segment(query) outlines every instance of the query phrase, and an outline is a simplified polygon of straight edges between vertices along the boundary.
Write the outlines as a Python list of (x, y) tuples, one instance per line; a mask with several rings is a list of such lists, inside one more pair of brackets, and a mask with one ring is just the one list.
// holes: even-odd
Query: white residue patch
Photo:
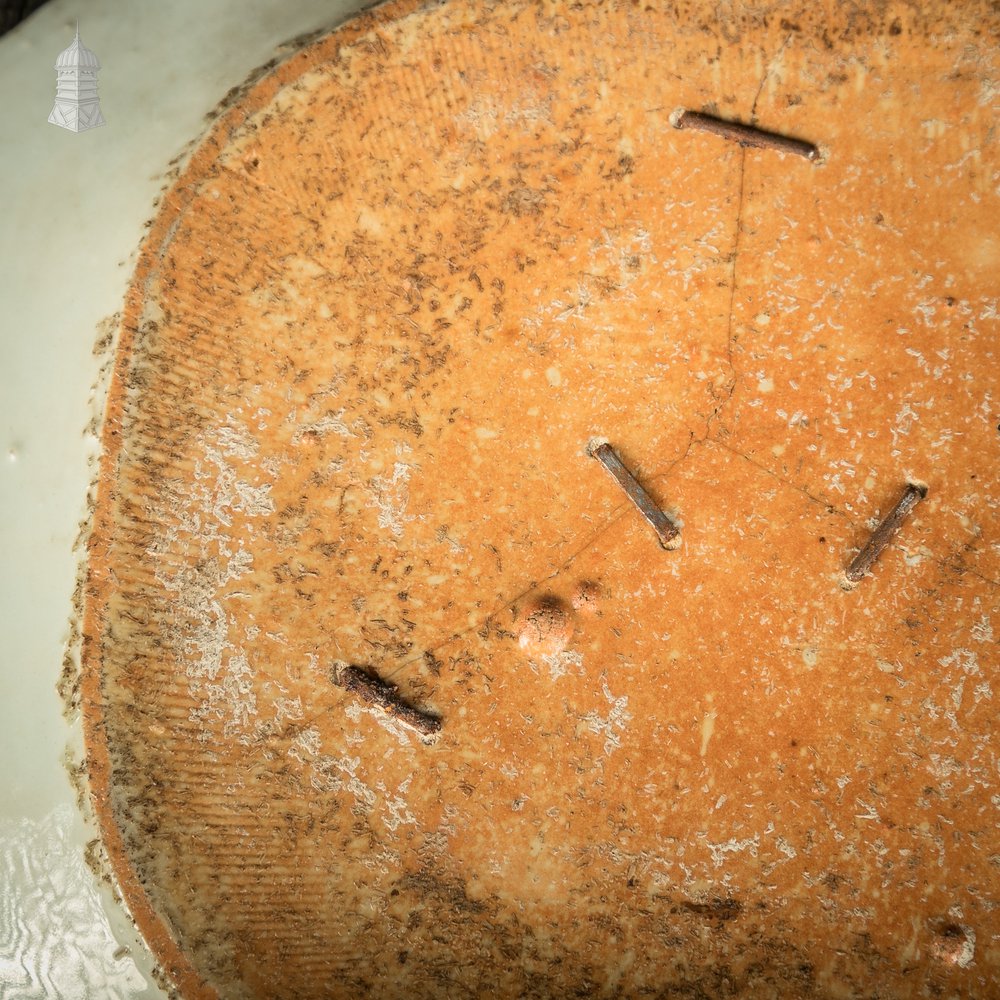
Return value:
[(200, 721), (212, 717), (223, 719), (225, 735), (229, 736), (245, 730), (250, 722), (257, 714), (257, 702), (253, 679), (253, 672), (243, 651), (239, 650), (226, 659), (225, 667), (217, 677), (217, 682), (201, 685), (200, 692), (203, 696), (201, 706), (191, 711), (191, 721)]
[(939, 659), (939, 665), (944, 668), (957, 667), (965, 676), (970, 677), (980, 676), (982, 672), (978, 660), (977, 654), (970, 650), (961, 648), (953, 651), (950, 656)]
[(881, 822), (881, 818), (877, 810), (874, 805), (856, 796), (855, 804), (861, 811), (856, 814), (855, 818), (860, 820), (876, 822)]
[(310, 784), (318, 791), (335, 791), (348, 790), (353, 794), (357, 802), (370, 808), (374, 806), (377, 800), (376, 793), (360, 780), (356, 773), (362, 758), (345, 756), (339, 757), (318, 753), (311, 762)]
[(512, 99), (500, 95), (484, 94), (471, 103), (466, 110), (455, 116), (456, 124), (473, 130), (480, 140), (487, 141), (499, 130), (516, 128), (526, 133), (534, 132), (540, 123), (551, 121), (551, 98), (547, 97), (540, 101), (528, 99)]
[(320, 733), (314, 726), (310, 726), (298, 733), (288, 753), (304, 764), (305, 760), (301, 754), (304, 753), (308, 758), (319, 754), (321, 747), (321, 740)]
[(624, 731), (632, 716), (627, 710), (628, 699), (626, 695), (615, 699), (605, 681), (603, 688), (603, 693), (611, 708), (606, 718), (601, 718), (596, 712), (592, 712), (585, 716), (583, 720), (592, 732), (604, 735), (605, 739), (603, 750), (605, 755), (610, 755), (613, 750), (621, 746), (619, 733), (614, 730)]
[(203, 531), (210, 533), (220, 525), (231, 527), (234, 513), (241, 513), (248, 517), (263, 517), (274, 513), (274, 503), (270, 496), (271, 487), (270, 483), (254, 484), (246, 481), (227, 459), (238, 458), (247, 461), (256, 457), (257, 447), (245, 428), (237, 426), (231, 421), (219, 430), (211, 443), (203, 435), (200, 442), (204, 450), (204, 460), (196, 460), (194, 472), (195, 483), (189, 497), (182, 499), (183, 512), (193, 516), (192, 533), (196, 532), (203, 518), (210, 519), (218, 524), (205, 523)]
[(216, 443), (219, 450), (225, 458), (239, 458), (245, 460), (251, 460), (257, 456), (259, 450), (257, 442), (250, 434), (248, 429), (243, 425), (239, 424), (230, 416), (227, 420), (227, 424), (218, 430), (216, 437)]
[(962, 926), (961, 928), (964, 937), (964, 941), (961, 950), (956, 959), (956, 965), (961, 968), (967, 968), (973, 963), (975, 952), (976, 937), (975, 930), (969, 926)]
[(775, 845), (781, 853), (785, 855), (787, 858), (792, 859), (797, 856), (797, 851), (785, 838), (778, 836), (780, 837), (775, 838)]
[(757, 834), (750, 838), (739, 840), (734, 838), (720, 843), (706, 843), (712, 855), (713, 863), (719, 868), (724, 862), (727, 854), (737, 854), (748, 850), (752, 857), (757, 857), (761, 835)]
[[(250, 482), (231, 460), (246, 462), (256, 459), (259, 449), (249, 430), (229, 416), (225, 425), (199, 438), (203, 456), (195, 461), (194, 482), (185, 488), (165, 493), (151, 520), (163, 525), (147, 552), (155, 561), (157, 581), (173, 596), (178, 627), (174, 642), (183, 654), (189, 692), (197, 703), (191, 714), (191, 720), (221, 719), (226, 737), (243, 732), (258, 713), (252, 666), (242, 648), (229, 638), (226, 585), (249, 574), (254, 564), (250, 550), (234, 537), (233, 524), (268, 516), (274, 512), (270, 484)], [(179, 561), (175, 557), (179, 549), (188, 557)]]
[(971, 637), (974, 641), (982, 643), (992, 642), (994, 634), (990, 618), (985, 614), (972, 626), (971, 633)]
[(581, 653), (569, 649), (551, 654), (546, 654), (541, 657), (542, 661), (549, 669), (550, 677), (553, 681), (569, 673), (582, 673), (583, 657)]
[(402, 782), (395, 793), (390, 793), (383, 782), (379, 782), (374, 790), (363, 782), (357, 772), (361, 764), (361, 757), (338, 756), (323, 754), (320, 734), (315, 727), (310, 726), (300, 732), (289, 749), (289, 755), (309, 768), (309, 782), (314, 789), (324, 792), (348, 791), (353, 795), (357, 803), (370, 810), (375, 808), (381, 795), (385, 811), (384, 820), (387, 827), (393, 831), (402, 824), (414, 824), (416, 820), (410, 812), (404, 797), (408, 791), (412, 775)]
[(383, 793), (386, 811), (385, 824), (390, 831), (394, 831), (403, 824), (416, 825), (416, 819), (409, 810), (404, 797), (408, 791), (413, 778), (412, 774), (401, 783), (395, 795), (390, 796), (384, 784), (379, 783), (378, 788)]
[(942, 668), (941, 679), (950, 690), (951, 707), (936, 705), (928, 699), (924, 702), (924, 709), (933, 717), (942, 714), (949, 722), (953, 729), (960, 730), (961, 726), (957, 714), (962, 708), (966, 683), (971, 682), (973, 686), (973, 701), (977, 704), (985, 698), (992, 699), (993, 694), (988, 677), (984, 677), (976, 652), (965, 648), (957, 648), (949, 656), (938, 659), (938, 664)]
[(919, 419), (919, 415), (908, 402), (904, 402), (898, 411), (895, 417), (895, 423), (890, 429), (890, 433), (892, 437), (892, 444), (894, 448), (898, 448), (899, 444), (899, 434), (908, 435), (914, 422)]
[(381, 528), (390, 530), (395, 538), (402, 538), (405, 523), (414, 520), (413, 516), (406, 513), (409, 496), (408, 486), (411, 474), (411, 466), (398, 460), (394, 465), (392, 476), (376, 476), (371, 479), (368, 491), (372, 506), (378, 510), (378, 523)]
[(303, 708), (300, 696), (295, 698), (280, 698), (276, 699), (274, 704), (275, 712), (275, 721), (280, 724), (285, 720), (294, 721), (303, 719)]

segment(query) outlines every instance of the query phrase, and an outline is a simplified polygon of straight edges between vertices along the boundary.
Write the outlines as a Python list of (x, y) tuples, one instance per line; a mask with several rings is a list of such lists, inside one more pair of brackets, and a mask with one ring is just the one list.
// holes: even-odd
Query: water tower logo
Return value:
[(78, 23), (76, 35), (70, 46), (59, 54), (55, 66), (57, 77), (57, 91), (54, 105), (47, 121), (51, 123), (75, 132), (79, 132), (106, 124), (100, 109), (97, 91), (97, 74), (100, 64), (95, 54), (81, 43)]

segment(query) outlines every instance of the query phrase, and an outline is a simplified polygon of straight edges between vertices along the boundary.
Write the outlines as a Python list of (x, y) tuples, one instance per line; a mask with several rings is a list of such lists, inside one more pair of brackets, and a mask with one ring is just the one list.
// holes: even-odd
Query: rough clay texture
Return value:
[[(769, 6), (461, 2), (421, 6), (402, 0), (307, 46), (249, 88), (216, 125), (165, 198), (140, 256), (120, 335), (89, 556), (81, 688), (91, 785), (110, 858), (134, 916), (184, 997), (986, 997), (1000, 994), (998, 674), (998, 135), (1000, 17), (987, 3)], [(329, 682), (335, 661), (359, 664), (398, 684), (402, 698), (444, 719), (430, 745)], [(819, 164), (670, 126), (678, 106), (706, 111), (818, 143)], [(682, 547), (669, 553), (585, 447), (603, 436), (682, 529)], [(842, 572), (911, 476), (930, 489), (866, 579), (845, 591)], [(535, 608), (564, 616), (558, 644), (518, 641)]]

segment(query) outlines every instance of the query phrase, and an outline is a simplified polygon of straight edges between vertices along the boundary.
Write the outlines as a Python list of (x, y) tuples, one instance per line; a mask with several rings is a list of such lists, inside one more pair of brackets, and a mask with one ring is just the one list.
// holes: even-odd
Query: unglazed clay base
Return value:
[[(997, 804), (997, 328), (996, 14), (974, 4), (731, 16), (708, 6), (416, 3), (402, 0), (312, 44), (247, 89), (216, 125), (164, 200), (135, 273), (122, 325), (89, 558), (83, 682), (91, 783), (112, 861), (135, 918), (185, 997), (988, 996), (1000, 990)], [(683, 107), (816, 143), (818, 161), (673, 125)], [(867, 574), (852, 586), (843, 572), (912, 479), (929, 488)], [(681, 534), (668, 548), (591, 452), (603, 438)], [(350, 666), (398, 686), (391, 698), (351, 680)]]
[[(49, 1), (0, 41), (0, 168), (0, 303), (0, 429), (0, 769), (0, 996), (7, 1000), (163, 1000), (151, 971), (152, 961), (123, 910), (113, 902), (109, 881), (91, 871), (101, 853), (95, 829), (77, 810), (77, 790), (67, 777), (67, 753), (76, 762), (81, 742), (78, 714), (67, 724), (56, 684), (65, 661), (68, 679), (80, 659), (65, 649), (80, 552), (75, 550), (98, 444), (90, 397), (100, 365), (92, 354), (99, 322), (119, 310), (166, 164), (205, 128), (204, 117), (230, 87), (280, 51), (279, 43), (342, 18), (347, 3), (340, 0), (224, 0), (137, 4), (125, 0)], [(108, 126), (78, 135), (46, 123), (56, 92), (55, 60), (73, 39), (78, 17), (82, 38), (100, 57), (99, 91)]]

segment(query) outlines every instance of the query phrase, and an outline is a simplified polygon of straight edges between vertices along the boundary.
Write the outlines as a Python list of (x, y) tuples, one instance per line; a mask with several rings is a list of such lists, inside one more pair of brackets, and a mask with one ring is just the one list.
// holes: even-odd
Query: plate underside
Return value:
[[(90, 553), (85, 630), (84, 708), (91, 781), (112, 863), (140, 927), (185, 997), (724, 996), (988, 995), (1000, 989), (996, 715), (998, 294), (995, 14), (975, 4), (729, 16), (714, 5), (449, 3), (385, 6), (306, 47), (246, 90), (216, 124), (160, 207), (140, 257), (120, 336)], [(441, 718), (441, 735), (427, 742), (330, 681), (336, 663), (356, 664), (398, 684), (401, 698)], [(677, 107), (706, 111), (818, 143), (820, 163), (671, 126)], [(667, 552), (586, 446), (603, 436), (681, 529), (681, 547)], [(912, 476), (930, 490), (866, 579), (844, 590), (843, 570)]]

